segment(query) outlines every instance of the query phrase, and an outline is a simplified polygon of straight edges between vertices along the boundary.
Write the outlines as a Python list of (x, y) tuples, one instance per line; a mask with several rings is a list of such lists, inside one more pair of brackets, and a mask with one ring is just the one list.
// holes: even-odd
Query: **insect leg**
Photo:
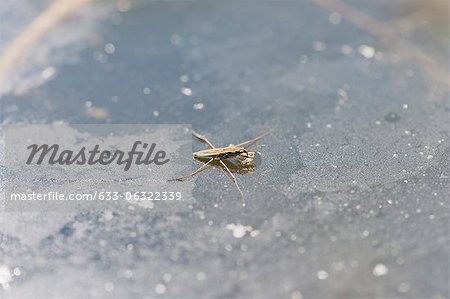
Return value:
[(219, 160), (219, 161), (229, 175), (231, 177), (237, 188), (240, 193), (242, 202), (243, 207), (244, 206), (246, 206), (245, 199), (244, 201), (244, 196), (242, 191), (241, 188), (240, 188), (235, 176), (234, 176), (230, 170), (222, 160)]
[(209, 140), (204, 136), (199, 134), (194, 131), (192, 131), (193, 136), (194, 136), (201, 141), (205, 143), (211, 148), (215, 148)]
[(188, 175), (178, 178), (167, 180), (170, 181), (184, 181), (191, 178), (195, 175), (202, 171), (206, 170), (208, 166), (214, 159), (210, 159), (209, 161), (204, 164), (195, 171), (189, 175)]
[(268, 135), (272, 132), (272, 128), (271, 130), (269, 130), (257, 137), (253, 139), (245, 141), (236, 145), (236, 146), (240, 147), (244, 147), (253, 144), (262, 139)]

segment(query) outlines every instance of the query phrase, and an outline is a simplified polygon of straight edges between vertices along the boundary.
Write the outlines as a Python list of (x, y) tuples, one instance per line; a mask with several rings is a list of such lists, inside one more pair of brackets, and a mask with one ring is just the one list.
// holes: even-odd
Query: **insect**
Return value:
[(224, 147), (215, 147), (206, 137), (194, 132), (191, 134), (198, 139), (209, 146), (209, 149), (198, 151), (193, 153), (193, 159), (198, 162), (202, 163), (203, 165), (190, 174), (182, 177), (169, 180), (170, 181), (183, 181), (191, 178), (197, 174), (211, 167), (217, 167), (222, 169), (232, 180), (236, 186), (241, 196), (242, 204), (245, 207), (245, 202), (242, 190), (241, 189), (233, 172), (240, 173), (246, 173), (252, 171), (256, 168), (257, 160), (259, 157), (259, 152), (254, 151), (255, 147), (249, 147), (270, 134), (271, 130), (268, 131), (253, 139), (242, 142), (236, 145), (231, 145)]

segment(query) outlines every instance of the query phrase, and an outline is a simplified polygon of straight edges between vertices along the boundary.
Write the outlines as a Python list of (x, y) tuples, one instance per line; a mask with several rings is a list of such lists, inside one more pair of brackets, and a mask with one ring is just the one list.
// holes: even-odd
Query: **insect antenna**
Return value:
[(254, 144), (255, 143), (262, 139), (268, 135), (274, 130), (272, 129), (269, 130), (257, 137), (253, 139), (245, 141), (234, 146), (243, 147)]
[(194, 131), (192, 131), (192, 135), (195, 137), (200, 141), (207, 144), (210, 148), (215, 148), (215, 147), (205, 136), (201, 135), (198, 133)]

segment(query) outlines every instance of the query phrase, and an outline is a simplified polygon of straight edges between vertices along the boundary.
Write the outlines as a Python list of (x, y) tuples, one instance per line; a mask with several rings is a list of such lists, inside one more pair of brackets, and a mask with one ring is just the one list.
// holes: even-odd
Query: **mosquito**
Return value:
[(195, 132), (192, 132), (193, 136), (209, 146), (209, 149), (198, 151), (193, 153), (193, 159), (198, 162), (202, 163), (203, 165), (190, 174), (182, 177), (169, 180), (170, 181), (184, 181), (189, 179), (210, 167), (220, 167), (231, 179), (237, 188), (241, 196), (242, 204), (244, 206), (246, 205), (243, 193), (234, 175), (231, 170), (232, 169), (239, 173), (245, 173), (251, 171), (256, 167), (255, 160), (259, 153), (255, 151), (255, 147), (249, 147), (268, 135), (272, 131), (270, 130), (257, 137), (240, 143), (236, 145), (231, 145), (224, 147), (215, 147), (206, 137)]

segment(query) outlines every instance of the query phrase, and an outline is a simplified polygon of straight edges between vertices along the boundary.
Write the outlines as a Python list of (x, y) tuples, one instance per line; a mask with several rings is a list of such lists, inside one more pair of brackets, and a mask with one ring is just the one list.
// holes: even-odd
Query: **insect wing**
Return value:
[(240, 147), (230, 146), (231, 147), (216, 148), (199, 151), (195, 153), (194, 152), (194, 157), (199, 158), (218, 158), (218, 157), (230, 155), (231, 156), (237, 155), (243, 152), (245, 150), (244, 149)]

